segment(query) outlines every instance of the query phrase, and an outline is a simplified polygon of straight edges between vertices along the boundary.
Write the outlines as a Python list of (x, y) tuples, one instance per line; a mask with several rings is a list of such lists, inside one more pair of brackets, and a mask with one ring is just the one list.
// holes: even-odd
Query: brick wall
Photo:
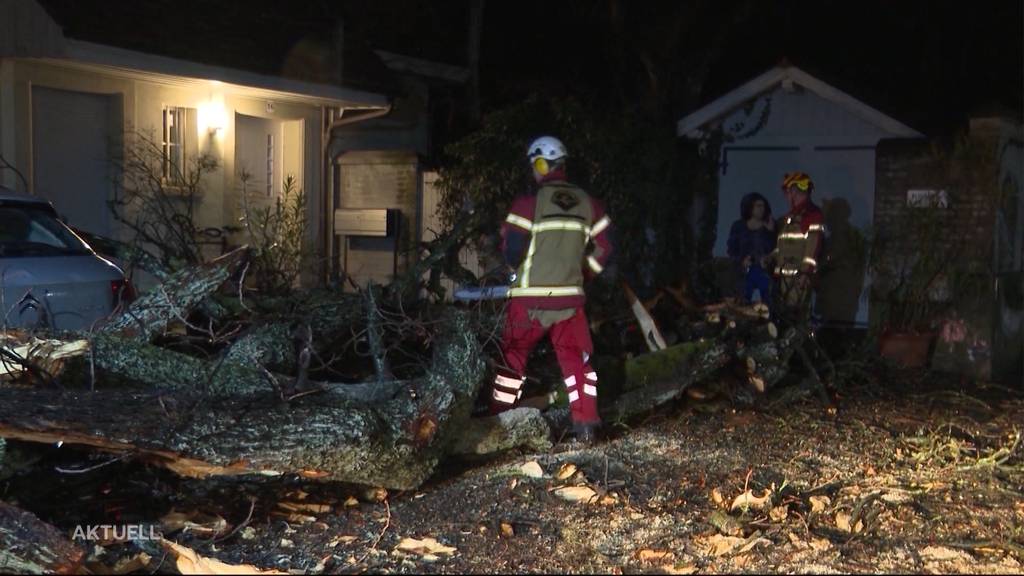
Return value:
[[(910, 189), (946, 190), (948, 197), (948, 212), (941, 225), (945, 231), (944, 244), (938, 249), (952, 257), (964, 258), (965, 251), (980, 272), (988, 271), (992, 264), (997, 205), (987, 196), (992, 192), (962, 183), (956, 173), (949, 170), (949, 165), (936, 157), (931, 142), (918, 140), (882, 140), (876, 148), (876, 188), (874, 222), (875, 234), (899, 239), (901, 226), (906, 216), (913, 216), (913, 208), (908, 206), (907, 194)], [(991, 295), (983, 291), (974, 298), (958, 301), (955, 313), (966, 322), (967, 336), (963, 341), (947, 342), (939, 337), (931, 363), (932, 368), (987, 378), (991, 369), (991, 347), (994, 309), (991, 303)], [(993, 144), (999, 136), (997, 131), (987, 130), (985, 126), (972, 123), (971, 142), (983, 146)], [(920, 248), (907, 243), (900, 247), (901, 253), (912, 254)], [(946, 321), (954, 322), (953, 318), (942, 318), (936, 327), (941, 328)], [(872, 320), (877, 320), (878, 306), (872, 306)], [(991, 169), (999, 170), (994, 162)], [(992, 278), (983, 274), (981, 278)]]
[[(995, 208), (982, 191), (963, 187), (950, 186), (945, 166), (933, 156), (931, 142), (918, 140), (881, 140), (876, 148), (876, 190), (873, 223), (877, 234), (897, 234), (901, 220), (913, 209), (907, 205), (908, 189), (945, 189), (949, 199), (949, 217), (944, 224), (948, 230), (946, 251), (951, 254), (957, 253), (962, 246), (970, 246), (974, 254), (986, 264), (991, 260), (991, 250), (994, 240)], [(914, 249), (910, 245), (904, 249)]]

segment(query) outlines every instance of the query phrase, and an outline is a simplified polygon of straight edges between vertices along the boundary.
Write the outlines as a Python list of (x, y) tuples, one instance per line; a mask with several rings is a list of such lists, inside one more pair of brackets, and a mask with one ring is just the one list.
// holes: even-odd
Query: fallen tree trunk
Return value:
[(804, 339), (802, 332), (794, 328), (790, 328), (779, 339), (772, 339), (753, 345), (746, 346), (738, 352), (738, 357), (744, 362), (747, 372), (747, 380), (759, 393), (763, 393), (781, 380), (789, 371), (789, 362), (793, 355), (802, 344)]
[[(721, 374), (722, 370), (738, 361), (749, 367), (756, 366), (748, 371), (748, 384), (760, 392), (764, 392), (788, 373), (789, 360), (803, 342), (802, 333), (792, 328), (776, 340), (777, 331), (771, 323), (740, 319), (739, 330), (735, 326), (719, 333), (719, 339), (679, 344), (661, 351), (636, 357), (626, 362), (624, 373), (626, 391), (613, 401), (601, 404), (600, 413), (605, 423), (622, 422), (653, 411), (678, 399), (691, 387), (711, 381)], [(466, 446), (460, 446), (460, 453), (478, 454), (488, 450), (499, 450), (519, 446), (543, 445), (550, 437), (559, 435), (571, 425), (568, 408), (550, 409), (544, 412), (534, 408), (521, 408), (495, 417), (477, 420), (467, 432)], [(732, 390), (738, 396), (750, 396), (750, 390)], [(743, 344), (744, 339), (758, 343), (753, 345)], [(536, 425), (541, 418), (547, 427)], [(507, 443), (502, 443), (501, 438), (507, 438)]]
[(237, 271), (248, 255), (248, 249), (243, 247), (205, 264), (175, 273), (145, 295), (130, 304), (124, 313), (106, 323), (99, 331), (104, 334), (115, 334), (147, 342), (163, 331), (172, 320), (185, 322), (189, 311), (209, 296)]
[(85, 556), (84, 551), (69, 540), (54, 527), (39, 520), (35, 515), (0, 501), (0, 572), (23, 574), (67, 574), (80, 573)]
[(261, 301), (259, 305), (264, 317), (262, 322), (234, 341), (224, 354), (224, 360), (247, 364), (259, 364), (270, 370), (291, 373), (296, 369), (298, 360), (294, 340), (296, 329), (301, 326), (309, 326), (314, 349), (319, 352), (327, 350), (353, 326), (357, 324), (365, 314), (361, 298), (358, 294), (329, 291), (315, 291), (302, 294), (302, 298), (292, 298), (287, 300)]
[[(79, 362), (93, 362), (101, 377), (114, 376), (121, 380), (125, 380), (134, 387), (140, 387), (162, 393), (180, 392), (209, 395), (214, 397), (274, 390), (277, 385), (287, 386), (289, 379), (261, 370), (258, 364), (207, 361), (191, 356), (120, 336), (99, 335), (92, 339), (92, 354)], [(106, 388), (105, 382), (99, 387)], [(79, 373), (86, 371), (80, 368)]]
[(219, 398), (182, 392), (168, 393), (103, 390), (95, 393), (0, 389), (0, 436), (38, 442), (78, 444), (113, 452), (129, 452), (188, 476), (294, 473), (313, 478), (374, 485), (395, 489), (412, 489), (424, 482), (466, 423), (484, 375), (480, 348), (464, 314), (452, 314), (436, 346), (431, 371), (421, 379), (384, 386), (392, 395), (366, 398), (344, 393), (345, 385), (334, 386), (284, 404), (271, 392), (252, 392)]
[(675, 367), (675, 372), (669, 377), (660, 379), (644, 387), (627, 392), (619, 397), (614, 403), (601, 411), (602, 418), (610, 422), (623, 421), (638, 415), (649, 412), (678, 398), (691, 386), (714, 375), (733, 361), (733, 351), (727, 344), (715, 343), (709, 347), (687, 357)]

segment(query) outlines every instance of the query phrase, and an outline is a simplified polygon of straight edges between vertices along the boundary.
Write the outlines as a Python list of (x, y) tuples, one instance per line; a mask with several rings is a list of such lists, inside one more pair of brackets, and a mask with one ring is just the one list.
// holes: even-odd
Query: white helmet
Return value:
[(549, 162), (558, 160), (564, 158), (568, 155), (564, 144), (557, 138), (550, 136), (542, 136), (533, 141), (528, 148), (528, 156), (530, 163), (534, 162), (538, 158), (542, 158)]

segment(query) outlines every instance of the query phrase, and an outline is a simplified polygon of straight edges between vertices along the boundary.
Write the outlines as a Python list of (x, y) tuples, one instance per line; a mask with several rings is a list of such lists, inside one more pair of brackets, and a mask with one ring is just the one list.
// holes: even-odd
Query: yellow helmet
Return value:
[(785, 191), (792, 186), (796, 186), (801, 191), (809, 193), (814, 190), (814, 184), (809, 175), (803, 172), (785, 173), (781, 188)]

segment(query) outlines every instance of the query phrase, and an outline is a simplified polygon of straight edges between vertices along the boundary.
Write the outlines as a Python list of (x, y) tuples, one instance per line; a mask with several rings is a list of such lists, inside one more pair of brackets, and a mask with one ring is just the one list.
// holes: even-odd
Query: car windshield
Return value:
[(6, 204), (0, 206), (0, 258), (13, 257), (72, 255), (89, 253), (88, 247), (65, 226), (56, 219), (51, 212), (44, 207)]

